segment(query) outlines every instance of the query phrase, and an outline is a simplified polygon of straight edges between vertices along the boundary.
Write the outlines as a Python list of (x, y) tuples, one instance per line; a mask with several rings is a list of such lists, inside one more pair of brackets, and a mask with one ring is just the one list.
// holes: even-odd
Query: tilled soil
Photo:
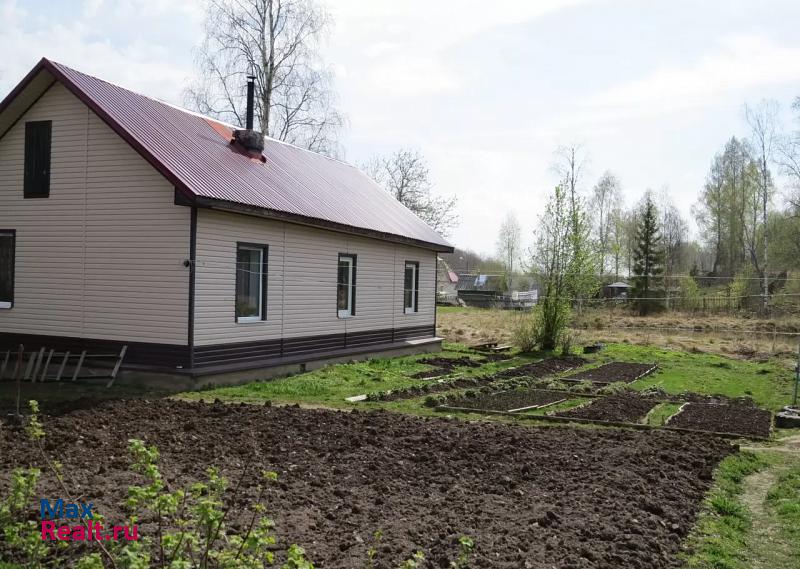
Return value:
[(687, 403), (680, 412), (672, 417), (666, 425), (673, 427), (678, 427), (702, 430), (713, 432), (740, 434), (745, 436), (768, 437), (770, 433), (771, 421), (771, 413), (765, 410), (744, 405), (720, 405), (693, 403)]
[(558, 413), (557, 416), (615, 422), (636, 422), (644, 416), (660, 402), (636, 394), (628, 393), (596, 399), (587, 405)]
[[(734, 449), (721, 439), (684, 433), (553, 428), (539, 429), (494, 423), (468, 423), (442, 418), (420, 418), (385, 412), (346, 412), (255, 406), (158, 401), (120, 401), (44, 420), (47, 451), (62, 461), (72, 492), (92, 501), (109, 523), (121, 523), (127, 487), (142, 480), (128, 470), (127, 439), (140, 438), (160, 448), (162, 473), (173, 488), (201, 479), (208, 465), (217, 465), (232, 481), (239, 480), (244, 464), (250, 464), (239, 491), (242, 498), (253, 499), (261, 469), (278, 471), (279, 479), (269, 493), (268, 511), (277, 524), (279, 559), (289, 543), (302, 544), (319, 569), (363, 567), (373, 531), (382, 530), (377, 567), (395, 567), (418, 548), (426, 552), (425, 568), (444, 568), (456, 554), (458, 536), (469, 535), (477, 545), (470, 567), (552, 569), (655, 569), (679, 566), (678, 553), (710, 485), (714, 467)], [(22, 434), (0, 424), (0, 486), (6, 488), (12, 467), (39, 462), (34, 448)], [(61, 496), (61, 492), (51, 476), (44, 474), (37, 496)], [(229, 517), (233, 528), (243, 524), (240, 499)], [(79, 549), (74, 543), (62, 550), (64, 556), (76, 555)], [(71, 566), (70, 559), (60, 559), (53, 566)], [(140, 533), (152, 535), (152, 528), (141, 527)]]
[(645, 364), (622, 362), (611, 362), (592, 369), (584, 370), (563, 379), (566, 381), (589, 381), (597, 383), (631, 382), (648, 373), (655, 369), (655, 364)]
[(434, 357), (418, 360), (419, 363), (433, 366), (433, 369), (422, 371), (412, 375), (411, 378), (424, 379), (450, 374), (457, 368), (462, 367), (474, 368), (482, 366), (482, 362), (474, 360), (466, 356), (455, 358)]
[(566, 394), (542, 390), (520, 390), (502, 392), (474, 397), (461, 397), (446, 401), (447, 406), (487, 410), (506, 411), (528, 407), (544, 405), (567, 399)]
[(492, 375), (456, 378), (442, 381), (438, 383), (432, 383), (421, 386), (413, 386), (399, 390), (368, 395), (368, 401), (393, 401), (406, 399), (462, 388), (479, 388), (493, 383), (498, 380), (519, 377), (543, 378), (575, 368), (586, 363), (582, 358), (572, 356), (561, 358), (551, 358), (513, 368), (507, 369)]

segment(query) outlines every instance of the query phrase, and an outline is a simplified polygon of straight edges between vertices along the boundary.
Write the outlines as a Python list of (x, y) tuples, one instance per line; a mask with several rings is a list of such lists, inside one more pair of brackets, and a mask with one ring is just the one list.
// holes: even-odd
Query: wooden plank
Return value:
[(42, 362), (44, 355), (45, 348), (43, 346), (38, 353), (33, 371), (31, 377), (31, 382), (35, 384), (37, 374)]
[(47, 372), (55, 350), (51, 349), (48, 354), (45, 365), (44, 365), (40, 380), (42, 382), (44, 382), (46, 378)]
[(4, 377), (5, 373), (10, 356), (11, 350), (8, 350), (5, 355), (4, 359), (3, 360), (2, 366), (0, 366), (0, 380), (1, 382)]
[(69, 351), (65, 352), (64, 357), (60, 366), (58, 372), (56, 376), (55, 381), (60, 381), (62, 375), (70, 356), (70, 352)]
[(81, 352), (81, 353), (77, 364), (72, 378), (72, 382), (75, 382), (80, 372), (81, 367), (86, 356), (86, 350), (85, 350)]
[(118, 358), (113, 369), (111, 373), (109, 382), (107, 384), (108, 389), (112, 386), (119, 369), (127, 351), (127, 345), (123, 345)]

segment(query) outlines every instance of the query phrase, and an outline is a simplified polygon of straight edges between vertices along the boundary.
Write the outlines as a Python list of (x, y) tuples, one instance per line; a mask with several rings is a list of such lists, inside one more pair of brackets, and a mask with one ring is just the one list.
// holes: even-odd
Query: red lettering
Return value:
[(71, 528), (67, 525), (63, 525), (58, 528), (57, 535), (60, 540), (69, 540), (71, 532)]
[(55, 521), (49, 520), (43, 520), (41, 526), (41, 530), (42, 540), (48, 539), (53, 540), (58, 539), (54, 536), (55, 528)]
[[(132, 528), (126, 526), (122, 529), (124, 529), (125, 539), (129, 541), (138, 541), (138, 526), (133, 524)], [(129, 533), (128, 529), (132, 529), (131, 533)]]

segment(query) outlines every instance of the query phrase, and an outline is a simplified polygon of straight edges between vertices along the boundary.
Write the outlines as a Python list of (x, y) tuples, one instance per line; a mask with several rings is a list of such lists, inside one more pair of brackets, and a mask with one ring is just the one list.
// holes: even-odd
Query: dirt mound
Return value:
[[(477, 548), (470, 566), (507, 569), (596, 568), (658, 569), (679, 566), (680, 544), (692, 525), (715, 465), (733, 449), (721, 439), (684, 433), (554, 428), (538, 429), (493, 423), (467, 423), (439, 418), (420, 418), (385, 412), (355, 412), (141, 400), (106, 403), (67, 415), (44, 419), (47, 451), (63, 462), (68, 481), (112, 524), (122, 520), (127, 487), (142, 480), (128, 471), (127, 439), (139, 437), (160, 448), (162, 473), (173, 489), (203, 478), (206, 466), (215, 465), (234, 481), (248, 462), (250, 473), (242, 482), (242, 498), (229, 519), (233, 528), (242, 526), (241, 504), (254, 497), (261, 469), (278, 471), (279, 479), (269, 492), (268, 513), (277, 523), (279, 560), (288, 543), (300, 543), (320, 569), (362, 567), (373, 531), (381, 530), (384, 537), (378, 553), (380, 568), (395, 567), (418, 547), (426, 552), (425, 569), (443, 568), (456, 554), (458, 536), (471, 535)], [(38, 462), (34, 447), (20, 434), (0, 425), (0, 486), (6, 489), (12, 468)], [(37, 496), (61, 496), (57, 483), (45, 473)], [(75, 542), (61, 551), (57, 566), (71, 566), (80, 549)]]
[(458, 367), (476, 368), (481, 366), (482, 362), (474, 360), (466, 356), (454, 358), (434, 357), (418, 360), (418, 363), (433, 366), (433, 369), (422, 371), (410, 376), (416, 379), (426, 379), (450, 374)]
[(505, 411), (549, 404), (567, 399), (565, 394), (543, 390), (520, 390), (502, 392), (486, 395), (479, 395), (475, 397), (459, 397), (447, 401), (447, 406), (475, 409)]
[(643, 417), (658, 404), (659, 401), (632, 393), (610, 396), (595, 400), (589, 404), (575, 409), (559, 412), (558, 416), (604, 421), (619, 422), (636, 422)]
[(744, 436), (769, 437), (771, 422), (771, 412), (764, 410), (744, 405), (721, 405), (694, 403), (687, 403), (683, 409), (669, 420), (668, 426), (694, 429), (714, 432), (740, 434)]

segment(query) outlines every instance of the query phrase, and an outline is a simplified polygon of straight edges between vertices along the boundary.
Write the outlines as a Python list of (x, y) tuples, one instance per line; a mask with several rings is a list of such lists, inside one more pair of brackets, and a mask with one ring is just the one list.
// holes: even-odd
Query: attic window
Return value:
[(49, 198), (50, 184), (51, 152), (52, 121), (25, 122), (25, 152), (24, 175), (24, 198)]

